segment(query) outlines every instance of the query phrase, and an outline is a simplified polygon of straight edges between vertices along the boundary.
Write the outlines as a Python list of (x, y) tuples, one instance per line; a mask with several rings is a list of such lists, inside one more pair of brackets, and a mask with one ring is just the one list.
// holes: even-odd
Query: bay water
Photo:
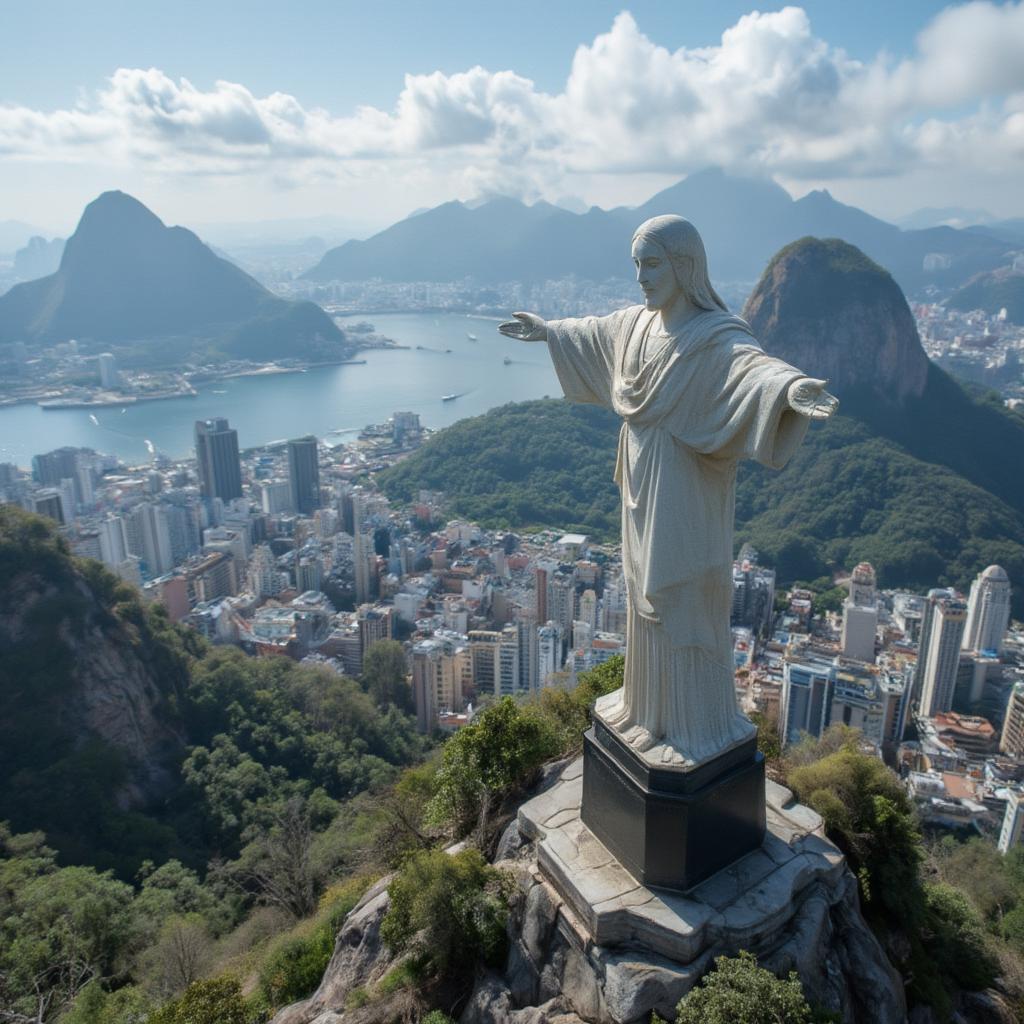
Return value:
[(45, 411), (33, 403), (0, 408), (0, 460), (28, 468), (34, 455), (67, 445), (115, 454), (131, 465), (149, 461), (154, 450), (178, 459), (191, 455), (195, 421), (224, 416), (238, 432), (240, 448), (254, 447), (277, 440), (313, 434), (333, 444), (353, 439), (362, 426), (385, 421), (395, 410), (416, 412), (425, 427), (438, 428), (509, 402), (562, 395), (545, 344), (526, 344), (499, 335), (496, 320), (456, 314), (407, 314), (356, 315), (347, 320), (372, 322), (377, 332), (409, 348), (368, 350), (357, 355), (366, 365), (325, 366), (304, 372), (224, 379), (200, 386), (196, 396), (127, 405)]

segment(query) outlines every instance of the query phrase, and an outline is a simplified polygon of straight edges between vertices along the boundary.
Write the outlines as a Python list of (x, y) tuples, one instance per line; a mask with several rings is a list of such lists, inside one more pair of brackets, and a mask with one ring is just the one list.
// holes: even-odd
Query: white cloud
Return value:
[(683, 173), (707, 165), (778, 174), (791, 180), (894, 175), (925, 165), (963, 164), (1020, 173), (1024, 161), (1024, 0), (1002, 5), (977, 1), (944, 10), (923, 28), (913, 55), (896, 63), (884, 55), (864, 64), (815, 36), (807, 13), (799, 7), (745, 15), (724, 33), (719, 45), (670, 51), (644, 35), (630, 14), (619, 14), (608, 32), (579, 47), (563, 90), (551, 96), (511, 70), (492, 72), (478, 66), (456, 74), (409, 75), (391, 111), (366, 106), (345, 117), (303, 106), (299, 98), (281, 93), (258, 97), (242, 84), (220, 81), (206, 91), (157, 69), (118, 69), (99, 92), (70, 109), (49, 112), (0, 105), (0, 158), (127, 163), (163, 174), (255, 174), (292, 183), (387, 173), (399, 184), (445, 174), (460, 193), (505, 190), (528, 196), (567, 191), (573, 178), (613, 174)]

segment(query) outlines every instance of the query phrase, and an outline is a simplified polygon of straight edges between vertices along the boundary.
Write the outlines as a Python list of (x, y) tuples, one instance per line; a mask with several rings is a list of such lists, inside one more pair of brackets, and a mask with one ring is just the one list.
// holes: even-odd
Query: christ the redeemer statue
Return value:
[(642, 223), (632, 241), (632, 258), (645, 303), (604, 316), (548, 321), (526, 312), (498, 328), (504, 335), (526, 341), (546, 341), (566, 398), (612, 408), (622, 419), (615, 474), (622, 500), (622, 558), (628, 594), (627, 639), (624, 686), (598, 701), (596, 714), (650, 764), (688, 768), (702, 763), (750, 739), (755, 727), (736, 705), (730, 623), (735, 482), (738, 460), (749, 457), (775, 469), (783, 466), (800, 443), (811, 419), (827, 419), (839, 403), (823, 389), (826, 384), (763, 352), (745, 321), (729, 313), (709, 282), (704, 246), (693, 224), (678, 216), (659, 216)]

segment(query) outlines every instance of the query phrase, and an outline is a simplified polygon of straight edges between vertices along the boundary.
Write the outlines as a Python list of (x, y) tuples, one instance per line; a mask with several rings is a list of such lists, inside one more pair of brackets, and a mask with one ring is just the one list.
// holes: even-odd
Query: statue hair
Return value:
[(700, 235), (691, 222), (678, 215), (662, 215), (648, 219), (639, 226), (633, 236), (633, 243), (640, 239), (655, 243), (665, 254), (672, 266), (679, 286), (690, 302), (700, 309), (727, 311), (727, 307), (712, 286), (708, 276), (706, 252)]

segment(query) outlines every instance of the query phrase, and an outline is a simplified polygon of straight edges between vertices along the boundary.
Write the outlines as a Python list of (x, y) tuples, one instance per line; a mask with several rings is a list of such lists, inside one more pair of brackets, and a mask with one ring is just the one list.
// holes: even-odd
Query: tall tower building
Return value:
[(999, 565), (989, 565), (972, 583), (969, 596), (967, 619), (963, 639), (963, 649), (973, 651), (1000, 651), (1009, 624), (1011, 592), (1010, 583), (1006, 572)]
[(928, 718), (951, 709), (960, 660), (961, 644), (967, 616), (966, 605), (960, 600), (953, 598), (942, 598), (937, 602), (931, 615), (925, 670), (921, 683), (919, 710)]
[(875, 639), (878, 617), (874, 569), (869, 563), (860, 563), (851, 575), (849, 596), (844, 603), (842, 631), (842, 649), (844, 657), (864, 662), (875, 662)]
[(1021, 837), (1024, 830), (1024, 793), (1015, 790), (1010, 792), (1008, 799), (997, 847), (1000, 853), (1006, 854), (1011, 848), (1021, 842)]
[(100, 354), (98, 358), (99, 375), (101, 386), (106, 389), (111, 389), (116, 388), (119, 384), (119, 375), (116, 364), (116, 360), (113, 354), (106, 352)]
[(1004, 753), (1017, 758), (1024, 757), (1024, 683), (1018, 683), (1013, 686), (1007, 706), (1001, 735), (1000, 750)]
[(217, 418), (195, 423), (195, 444), (201, 493), (207, 499), (219, 498), (228, 501), (242, 496), (242, 486), (237, 431), (230, 428), (227, 419)]
[(538, 658), (538, 677), (540, 688), (549, 685), (550, 677), (561, 670), (563, 663), (562, 653), (563, 641), (563, 631), (561, 625), (552, 620), (537, 630)]
[(320, 486), (317, 437), (312, 435), (288, 441), (287, 453), (292, 504), (296, 511), (303, 515), (310, 515), (320, 507)]
[(935, 610), (941, 600), (949, 598), (955, 598), (956, 592), (950, 588), (937, 588), (929, 590), (922, 608), (921, 621), (918, 645), (918, 653), (914, 676), (912, 704), (920, 705), (924, 678), (927, 672), (931, 633)]

